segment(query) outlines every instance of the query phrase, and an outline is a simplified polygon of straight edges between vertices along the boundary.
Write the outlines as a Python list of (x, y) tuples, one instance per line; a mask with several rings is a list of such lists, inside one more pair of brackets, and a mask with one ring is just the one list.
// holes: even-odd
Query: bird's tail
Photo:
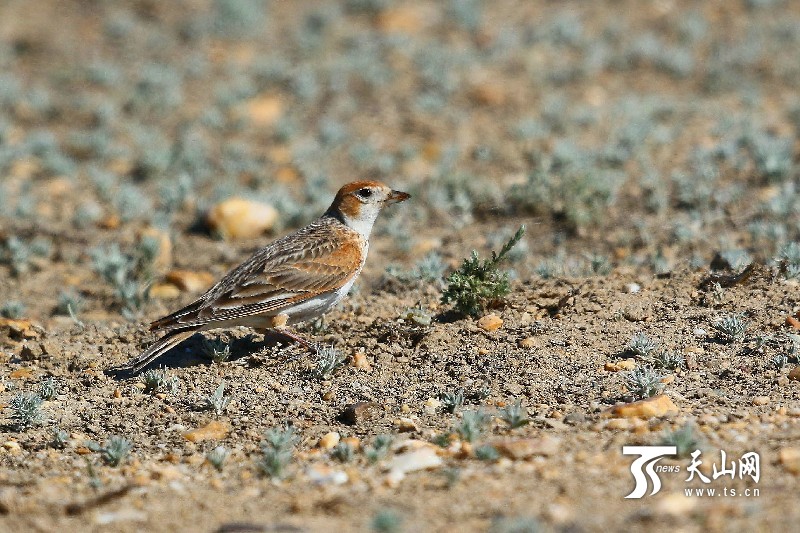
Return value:
[(167, 333), (155, 342), (146, 350), (136, 357), (131, 359), (124, 365), (116, 369), (117, 370), (130, 372), (134, 374), (138, 373), (150, 363), (187, 338), (197, 331), (197, 328), (174, 330)]

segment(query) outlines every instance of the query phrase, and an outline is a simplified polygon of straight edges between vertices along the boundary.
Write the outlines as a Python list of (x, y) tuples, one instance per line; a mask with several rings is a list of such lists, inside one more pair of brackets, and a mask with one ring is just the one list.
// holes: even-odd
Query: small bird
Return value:
[(276, 330), (313, 351), (313, 347), (301, 337), (289, 331), (286, 327), (320, 316), (344, 298), (360, 273), (366, 261), (372, 227), (381, 209), (387, 205), (404, 201), (411, 197), (407, 193), (394, 190), (379, 181), (356, 181), (343, 186), (336, 195), (331, 205), (323, 215), (305, 227), (280, 239), (257, 251), (249, 259), (232, 270), (197, 300), (181, 309), (152, 323), (149, 329), (163, 336), (146, 350), (119, 369), (135, 373), (196, 332), (212, 329), (245, 326), (263, 331)]

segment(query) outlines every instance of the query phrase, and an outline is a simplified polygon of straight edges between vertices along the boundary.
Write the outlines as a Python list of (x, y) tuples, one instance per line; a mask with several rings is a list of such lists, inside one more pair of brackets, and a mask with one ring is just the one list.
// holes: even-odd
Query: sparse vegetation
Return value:
[(527, 416), (527, 411), (521, 404), (521, 400), (517, 399), (512, 403), (500, 410), (499, 418), (509, 425), (512, 430), (528, 424), (530, 420)]
[(271, 478), (276, 479), (282, 479), (285, 475), (285, 471), (293, 456), (293, 450), (297, 440), (297, 436), (293, 428), (288, 426), (283, 428), (272, 428), (265, 433), (265, 439), (261, 445), (262, 455), (258, 463), (258, 465), (262, 472)]
[(206, 409), (213, 410), (216, 415), (221, 415), (227, 408), (231, 400), (230, 396), (224, 396), (225, 384), (224, 380), (216, 389), (214, 393), (204, 398), (204, 404)]
[(728, 343), (737, 342), (743, 340), (748, 326), (747, 322), (739, 315), (728, 315), (718, 319), (712, 323), (712, 327), (716, 330), (721, 340)]
[(230, 344), (218, 338), (211, 339), (207, 338), (203, 338), (203, 353), (215, 363), (219, 364), (228, 361), (231, 355), (230, 351), (231, 349)]
[(41, 397), (35, 394), (27, 393), (22, 393), (14, 396), (8, 404), (12, 412), (11, 417), (12, 423), (17, 431), (24, 431), (34, 426), (43, 424), (48, 418), (41, 409), (43, 401)]
[(331, 375), (345, 363), (346, 356), (342, 353), (333, 345), (321, 346), (317, 349), (314, 373), (316, 377), (321, 379), (326, 378)]
[(439, 398), (442, 404), (442, 409), (446, 412), (452, 414), (462, 407), (464, 403), (464, 390), (460, 388), (453, 391), (446, 391), (441, 394)]
[(499, 253), (492, 251), (492, 259), (480, 260), (477, 252), (473, 251), (471, 257), (463, 261), (462, 266), (447, 277), (447, 287), (442, 296), (442, 303), (453, 303), (456, 310), (462, 314), (476, 316), (491, 303), (507, 295), (510, 290), (508, 273), (498, 269), (499, 265), (511, 250), (521, 239), (526, 229), (522, 225), (515, 234), (501, 249)]
[(180, 379), (176, 376), (172, 374), (165, 368), (155, 368), (149, 369), (143, 372), (140, 377), (140, 381), (145, 385), (145, 391), (154, 392), (176, 394), (180, 386)]
[(644, 399), (658, 394), (663, 390), (664, 385), (661, 381), (664, 377), (650, 366), (640, 367), (626, 373), (625, 378), (625, 383), (628, 390), (633, 396), (639, 399)]
[(640, 332), (633, 335), (633, 336), (628, 344), (627, 349), (636, 355), (644, 359), (650, 359), (653, 353), (657, 350), (659, 346), (658, 342), (652, 339), (644, 333)]
[(375, 463), (384, 458), (387, 454), (394, 440), (394, 438), (390, 435), (379, 435), (374, 438), (372, 445), (365, 448), (364, 454), (369, 463)]
[(348, 463), (352, 461), (355, 455), (355, 450), (353, 446), (348, 442), (342, 441), (337, 444), (331, 451), (331, 457), (332, 457), (343, 463)]
[(678, 457), (689, 457), (691, 453), (698, 449), (702, 450), (704, 446), (702, 438), (697, 431), (695, 424), (688, 423), (679, 429), (665, 433), (659, 445), (670, 446), (676, 446)]
[(474, 443), (478, 441), (487, 429), (491, 420), (491, 415), (481, 409), (463, 412), (461, 420), (453, 426), (453, 430), (461, 439), (470, 443)]
[(225, 462), (230, 454), (229, 450), (223, 446), (218, 446), (210, 450), (206, 455), (206, 460), (218, 471), (222, 471)]
[(48, 377), (40, 383), (38, 395), (44, 400), (51, 400), (55, 398), (58, 393), (59, 388), (57, 383), (54, 378)]
[(129, 454), (133, 447), (133, 443), (125, 437), (114, 435), (109, 438), (105, 445), (102, 446), (93, 441), (86, 442), (86, 447), (93, 451), (100, 453), (104, 462), (110, 466), (116, 467), (122, 464)]

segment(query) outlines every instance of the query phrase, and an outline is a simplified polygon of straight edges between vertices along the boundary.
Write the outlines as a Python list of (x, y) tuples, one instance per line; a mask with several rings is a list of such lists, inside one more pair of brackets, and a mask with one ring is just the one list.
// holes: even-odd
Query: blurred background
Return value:
[(789, 244), (798, 237), (797, 159), (800, 124), (800, 4), (789, 0), (568, 2), (451, 0), (436, 2), (378, 0), (308, 1), (225, 0), (125, 1), (4, 0), (0, 6), (0, 239), (3, 261), (13, 273), (36, 271), (41, 261), (81, 262), (92, 245), (135, 240), (144, 231), (186, 235), (185, 253), (193, 253), (191, 238), (236, 237), (235, 230), (208, 220), (208, 213), (226, 199), (243, 198), (268, 205), (264, 230), (275, 235), (304, 224), (324, 211), (338, 186), (355, 178), (376, 178), (414, 194), (414, 201), (396, 209), (377, 228), (393, 261), (410, 268), (434, 248), (454, 263), (472, 247), (498, 246), (522, 222), (529, 224), (518, 270), (543, 276), (603, 273), (617, 265), (661, 273), (685, 265), (703, 267), (717, 252), (734, 269), (755, 258), (767, 261), (796, 252)]

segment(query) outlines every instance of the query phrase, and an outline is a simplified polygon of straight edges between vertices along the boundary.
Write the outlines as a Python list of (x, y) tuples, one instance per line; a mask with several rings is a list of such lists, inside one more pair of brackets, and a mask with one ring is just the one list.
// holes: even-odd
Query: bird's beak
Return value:
[(400, 191), (392, 190), (386, 201), (387, 204), (390, 204), (402, 202), (410, 198), (410, 194)]

